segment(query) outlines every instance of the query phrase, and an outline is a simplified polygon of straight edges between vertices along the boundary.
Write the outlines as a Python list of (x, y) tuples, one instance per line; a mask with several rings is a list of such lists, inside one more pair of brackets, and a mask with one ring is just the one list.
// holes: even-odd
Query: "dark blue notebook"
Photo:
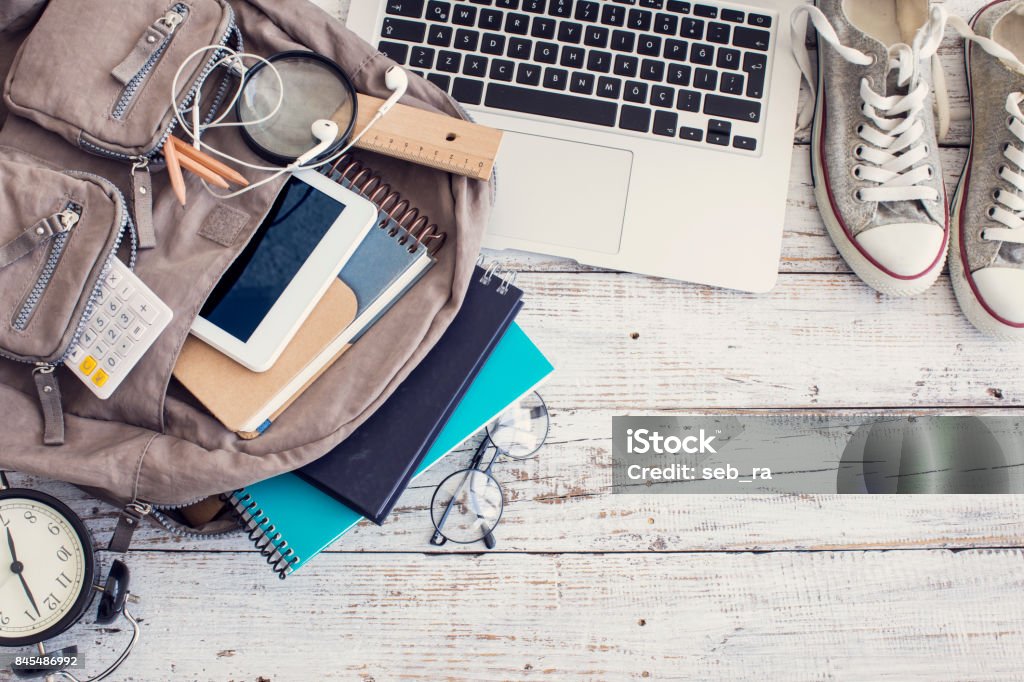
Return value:
[(522, 306), (522, 291), (477, 266), (461, 309), (434, 348), (377, 412), (338, 446), (323, 457), (296, 471), (300, 476), (379, 525), (387, 517), (426, 453), (446, 424), (468, 388)]

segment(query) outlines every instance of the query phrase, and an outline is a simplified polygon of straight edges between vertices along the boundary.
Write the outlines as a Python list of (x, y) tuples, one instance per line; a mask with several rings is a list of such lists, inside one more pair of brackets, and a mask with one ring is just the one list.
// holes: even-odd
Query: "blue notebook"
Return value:
[[(250, 536), (282, 579), (296, 570), (358, 523), (363, 517), (295, 474), (289, 473), (241, 489), (232, 496), (231, 501), (249, 527)], [(513, 323), (498, 344), (416, 470), (417, 476), (477, 432), (509, 406), (534, 389), (551, 374), (554, 368), (517, 324)]]

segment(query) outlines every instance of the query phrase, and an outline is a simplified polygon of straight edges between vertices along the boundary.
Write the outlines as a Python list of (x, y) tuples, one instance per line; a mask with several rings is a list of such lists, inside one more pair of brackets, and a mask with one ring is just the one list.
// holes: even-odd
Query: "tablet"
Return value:
[(209, 296), (191, 330), (194, 335), (252, 371), (263, 372), (270, 369), (376, 221), (378, 213), (373, 204), (315, 171), (302, 170), (290, 177), (257, 232)]

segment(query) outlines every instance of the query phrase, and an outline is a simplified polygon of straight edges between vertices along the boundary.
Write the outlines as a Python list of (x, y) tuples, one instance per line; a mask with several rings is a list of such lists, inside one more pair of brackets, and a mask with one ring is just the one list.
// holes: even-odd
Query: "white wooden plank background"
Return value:
[[(490, 254), (520, 271), (529, 301), (519, 320), (560, 369), (543, 392), (553, 410), (552, 440), (537, 459), (496, 469), (509, 497), (496, 552), (429, 547), (430, 521), (426, 510), (434, 485), (470, 457), (462, 450), (417, 480), (383, 528), (364, 523), (286, 582), (276, 580), (242, 538), (180, 539), (153, 528), (140, 531), (130, 558), (145, 638), (124, 669), (129, 680), (556, 680), (696, 679), (809, 680), (1024, 680), (1024, 499), (1018, 496), (897, 497), (611, 495), (610, 416), (738, 409), (1018, 412), (1024, 402), (1023, 351), (985, 340), (961, 318), (946, 277), (918, 299), (891, 300), (876, 295), (851, 275), (826, 236), (812, 198), (804, 137), (797, 136), (779, 284), (771, 294), (755, 296), (595, 269), (555, 258), (515, 253)], [(942, 52), (957, 121), (942, 153), (950, 188), (964, 159), (966, 98), (960, 48), (949, 38)], [(67, 485), (30, 480), (69, 501), (103, 542), (113, 529), (114, 513)], [(114, 654), (125, 633), (82, 625), (60, 640), (80, 643), (95, 663)], [(946, 1), (949, 11), (969, 17), (981, 0)], [(315, 0), (339, 19), (346, 15), (350, 0)]]

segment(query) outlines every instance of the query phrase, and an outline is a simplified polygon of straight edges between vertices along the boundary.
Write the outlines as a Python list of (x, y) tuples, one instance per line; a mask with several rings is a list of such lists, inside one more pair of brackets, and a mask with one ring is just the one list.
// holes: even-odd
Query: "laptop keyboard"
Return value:
[(744, 153), (758, 153), (764, 130), (765, 85), (768, 81), (776, 21), (771, 13), (734, 4), (680, 2), (667, 0), (387, 0), (378, 48), (393, 60), (428, 78), (463, 104), (508, 113), (553, 119), (666, 141), (730, 149)]

